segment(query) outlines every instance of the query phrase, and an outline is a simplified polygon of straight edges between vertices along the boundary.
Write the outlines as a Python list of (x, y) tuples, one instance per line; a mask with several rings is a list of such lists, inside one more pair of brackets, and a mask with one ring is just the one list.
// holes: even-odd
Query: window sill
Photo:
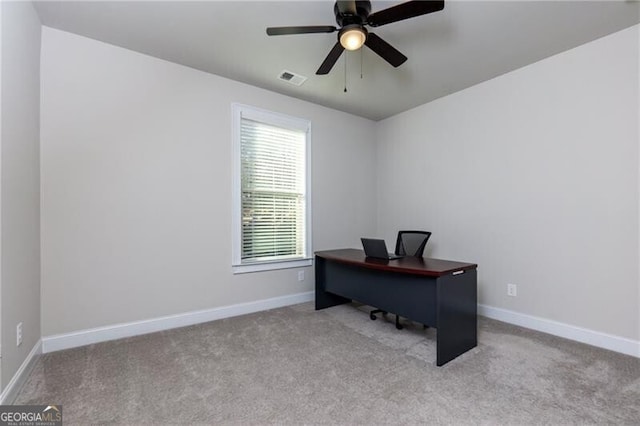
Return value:
[(312, 266), (313, 262), (312, 257), (307, 259), (299, 259), (287, 261), (267, 262), (239, 265), (233, 265), (232, 268), (233, 274), (239, 274), (256, 272), (303, 267)]

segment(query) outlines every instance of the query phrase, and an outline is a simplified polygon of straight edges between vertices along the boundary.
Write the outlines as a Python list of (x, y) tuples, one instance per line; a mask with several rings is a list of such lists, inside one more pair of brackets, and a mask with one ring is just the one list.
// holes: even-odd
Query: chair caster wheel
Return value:
[(397, 330), (402, 330), (403, 328), (403, 327), (400, 323), (400, 316), (398, 315), (396, 315), (396, 319), (395, 324)]
[(375, 314), (370, 314), (370, 319), (372, 320), (376, 320), (377, 318)]

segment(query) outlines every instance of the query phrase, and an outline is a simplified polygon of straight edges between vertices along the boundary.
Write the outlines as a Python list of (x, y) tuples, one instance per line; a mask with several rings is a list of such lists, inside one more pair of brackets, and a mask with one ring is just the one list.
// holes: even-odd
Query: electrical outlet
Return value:
[(21, 345), (22, 341), (22, 331), (23, 323), (21, 322), (17, 324), (16, 331), (16, 345), (19, 346)]
[(303, 269), (302, 271), (298, 271), (298, 281), (302, 282), (302, 280), (303, 282), (305, 278), (305, 274)]
[(507, 284), (507, 292), (508, 296), (516, 297), (517, 295), (517, 285), (515, 284)]

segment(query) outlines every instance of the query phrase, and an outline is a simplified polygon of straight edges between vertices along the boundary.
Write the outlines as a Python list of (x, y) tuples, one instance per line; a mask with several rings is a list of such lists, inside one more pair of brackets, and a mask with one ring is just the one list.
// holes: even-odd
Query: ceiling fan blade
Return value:
[(319, 75), (323, 75), (328, 74), (342, 53), (345, 48), (338, 41), (333, 47), (315, 74)]
[(444, 9), (444, 0), (430, 1), (413, 0), (370, 14), (367, 19), (369, 25), (375, 27), (403, 20), (439, 11)]
[(403, 54), (386, 42), (374, 33), (369, 32), (366, 40), (365, 45), (375, 52), (393, 66), (397, 67), (404, 63), (408, 59)]
[(356, 2), (355, 0), (351, 1), (345, 1), (339, 0), (336, 2), (337, 6), (340, 13), (345, 14), (351, 14), (355, 15), (357, 13), (356, 8)]
[(280, 35), (305, 34), (306, 33), (330, 33), (335, 31), (338, 29), (334, 26), (292, 26), (288, 27), (270, 27), (266, 29), (267, 35), (271, 36)]

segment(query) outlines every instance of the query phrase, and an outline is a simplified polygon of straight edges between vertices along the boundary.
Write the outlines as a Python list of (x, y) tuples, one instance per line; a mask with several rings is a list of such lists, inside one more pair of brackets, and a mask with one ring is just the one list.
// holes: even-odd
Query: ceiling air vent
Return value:
[(287, 70), (283, 70), (279, 75), (278, 78), (281, 80), (297, 86), (301, 86), (307, 79), (308, 78), (298, 74), (297, 74)]

